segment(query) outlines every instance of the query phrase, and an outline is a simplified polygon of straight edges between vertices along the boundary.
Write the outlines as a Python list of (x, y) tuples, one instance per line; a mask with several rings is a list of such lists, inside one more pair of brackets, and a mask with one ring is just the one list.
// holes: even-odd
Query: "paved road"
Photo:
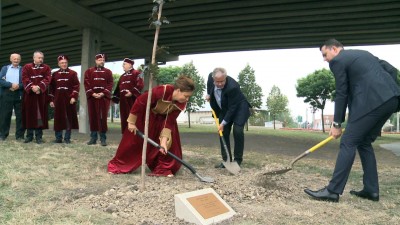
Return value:
[[(275, 154), (284, 155), (291, 159), (297, 156), (316, 144), (315, 141), (309, 140), (298, 140), (297, 138), (285, 137), (274, 137), (262, 135), (251, 134), (246, 134), (245, 139), (245, 155), (247, 151), (252, 151), (270, 154)], [(181, 133), (181, 140), (183, 147), (188, 146), (198, 146), (211, 148), (215, 148), (215, 154), (219, 154), (220, 149), (219, 142), (219, 138), (218, 134), (208, 133)], [(389, 144), (391, 148), (384, 146), (375, 145), (374, 148), (377, 159), (381, 162), (393, 163), (394, 165), (398, 165), (400, 161), (400, 157), (393, 157), (394, 148), (398, 150), (396, 156), (400, 156), (400, 142)], [(339, 148), (339, 142), (337, 139), (336, 141), (332, 141), (319, 149), (308, 156), (309, 158), (336, 160), (337, 155)]]
[(386, 144), (381, 144), (380, 147), (381, 147), (388, 150), (392, 151), (396, 156), (400, 156), (400, 142), (396, 142), (392, 143)]

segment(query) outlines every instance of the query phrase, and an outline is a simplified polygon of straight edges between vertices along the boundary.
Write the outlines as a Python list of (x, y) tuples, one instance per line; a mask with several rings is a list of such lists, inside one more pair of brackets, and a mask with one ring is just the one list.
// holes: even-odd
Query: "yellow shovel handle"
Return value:
[[(217, 118), (215, 113), (213, 109), (212, 110), (212, 114), (213, 116), (218, 129), (219, 129), (219, 125), (218, 118)], [(222, 138), (223, 135), (221, 130), (219, 130), (219, 134)]]
[[(334, 139), (333, 136), (329, 136), (329, 137), (317, 144), (308, 150), (306, 151), (309, 153), (310, 153), (316, 150), (324, 145), (330, 141)], [(345, 129), (342, 129), (342, 131), (343, 133)]]

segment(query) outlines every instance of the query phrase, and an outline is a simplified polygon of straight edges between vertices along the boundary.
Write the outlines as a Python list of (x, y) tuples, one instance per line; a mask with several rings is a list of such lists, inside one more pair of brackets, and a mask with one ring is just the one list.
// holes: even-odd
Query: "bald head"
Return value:
[(21, 61), (21, 57), (20, 54), (14, 53), (10, 55), (10, 61), (13, 66), (14, 67), (20, 66), (19, 65)]

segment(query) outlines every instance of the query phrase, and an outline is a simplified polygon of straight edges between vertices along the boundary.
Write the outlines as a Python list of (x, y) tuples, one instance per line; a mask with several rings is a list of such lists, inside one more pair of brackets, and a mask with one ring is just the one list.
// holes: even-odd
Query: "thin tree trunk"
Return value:
[(111, 107), (111, 114), (110, 112), (111, 116), (110, 114), (111, 119), (111, 123), (115, 122), (114, 121), (114, 113), (115, 109), (114, 111), (115, 108), (114, 103)]
[[(146, 109), (145, 121), (144, 134), (145, 134), (143, 146), (142, 151), (142, 155), (141, 176), (141, 191), (143, 192), (145, 188), (145, 181), (146, 159), (147, 146), (148, 136), (148, 127), (149, 121), (150, 105), (152, 93), (153, 77), (153, 75), (151, 69), (149, 74), (150, 74), (148, 90), (148, 95)], [(160, 26), (158, 25), (157, 24), (155, 34), (153, 47), (151, 64), (154, 65), (156, 64), (156, 55), (158, 39), (160, 30)], [(159, 4), (158, 17), (158, 21), (160, 21), (161, 15), (162, 13), (163, 1)]]
[(325, 133), (325, 122), (323, 113), (323, 109), (321, 112), (322, 129), (323, 133)]
[(275, 116), (273, 116), (273, 123), (274, 131), (276, 129), (275, 124)]
[(190, 111), (187, 111), (188, 115), (188, 123), (190, 129), (191, 127), (190, 115)]

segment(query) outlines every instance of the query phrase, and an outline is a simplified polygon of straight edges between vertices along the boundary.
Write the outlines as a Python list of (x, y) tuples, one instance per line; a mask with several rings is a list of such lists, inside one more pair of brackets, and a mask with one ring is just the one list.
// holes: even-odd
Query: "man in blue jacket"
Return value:
[(18, 53), (14, 53), (10, 55), (10, 65), (3, 66), (0, 72), (0, 103), (1, 107), (0, 114), (0, 140), (3, 141), (8, 137), (10, 128), (12, 113), (14, 109), (16, 120), (16, 127), (15, 138), (18, 140), (24, 140), (24, 128), (22, 127), (21, 106), (21, 102), (23, 90), (22, 79), (22, 67), (19, 65), (21, 61), (21, 57)]
[(379, 59), (367, 51), (359, 50), (345, 50), (342, 44), (338, 41), (334, 39), (330, 39), (323, 44), (320, 49), (324, 60), (328, 62), (331, 70), (335, 77), (336, 90), (334, 120), (330, 133), (335, 139), (342, 135), (342, 129), (341, 125), (345, 120), (346, 108), (348, 108), (348, 122), (340, 143), (340, 149), (333, 174), (328, 186), (317, 191), (313, 191), (309, 189), (305, 189), (306, 193), (315, 199), (335, 202), (339, 202), (339, 197), (343, 192), (349, 176), (352, 165), (354, 161), (357, 149), (360, 157), (364, 174), (363, 177), (363, 188), (359, 191), (351, 190), (350, 194), (373, 201), (379, 201), (379, 186), (376, 159), (371, 143), (375, 141), (385, 123), (394, 112), (398, 110), (399, 104), (400, 89), (396, 82), (396, 69), (385, 61)]

